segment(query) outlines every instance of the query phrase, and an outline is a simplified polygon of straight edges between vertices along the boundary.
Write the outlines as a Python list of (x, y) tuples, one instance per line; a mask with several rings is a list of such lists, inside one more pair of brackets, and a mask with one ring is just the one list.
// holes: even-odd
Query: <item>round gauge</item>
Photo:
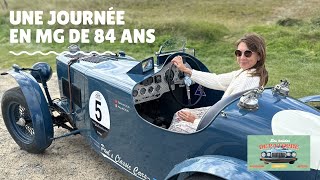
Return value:
[(147, 86), (152, 84), (153, 82), (153, 77), (150, 77), (148, 78), (142, 82), (142, 85)]
[(143, 88), (140, 90), (140, 94), (143, 95), (145, 94), (146, 90), (147, 89)]
[(138, 95), (138, 91), (136, 90), (134, 90), (132, 94), (134, 98), (135, 97)]
[(160, 85), (157, 85), (155, 89), (158, 93), (159, 92), (161, 87)]
[(154, 79), (155, 83), (161, 83), (162, 79), (161, 81), (161, 75), (157, 75), (156, 77), (155, 75), (155, 81)]
[(151, 93), (152, 93), (154, 89), (151, 85), (148, 89), (148, 92)]

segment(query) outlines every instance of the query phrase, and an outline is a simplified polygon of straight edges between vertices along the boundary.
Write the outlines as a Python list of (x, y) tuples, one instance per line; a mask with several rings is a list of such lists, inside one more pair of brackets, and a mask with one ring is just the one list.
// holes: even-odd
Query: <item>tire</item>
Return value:
[(294, 164), (296, 162), (294, 161), (290, 161), (289, 164)]
[(202, 173), (195, 173), (185, 178), (185, 180), (224, 180), (224, 178), (221, 178), (213, 175)]
[(49, 144), (45, 146), (39, 142), (39, 138), (40, 139), (46, 138), (40, 134), (36, 135), (33, 124), (28, 107), (27, 103), (23, 94), (19, 86), (14, 88), (10, 89), (4, 93), (1, 104), (2, 113), (4, 122), (10, 134), (16, 143), (24, 150), (30, 153), (38, 154), (43, 152), (47, 147), (51, 145), (52, 140), (48, 141)]

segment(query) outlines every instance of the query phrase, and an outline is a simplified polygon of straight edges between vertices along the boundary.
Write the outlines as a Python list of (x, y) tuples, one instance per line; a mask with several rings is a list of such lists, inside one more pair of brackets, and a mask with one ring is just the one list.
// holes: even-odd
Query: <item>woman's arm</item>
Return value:
[(224, 91), (227, 89), (235, 75), (235, 73), (238, 71), (234, 71), (229, 73), (220, 74), (218, 75), (214, 73), (205, 72), (194, 70), (192, 70), (191, 77), (192, 80), (199, 84), (211, 89), (221, 90)]
[(218, 75), (213, 73), (203, 72), (187, 68), (183, 63), (182, 57), (180, 56), (175, 56), (171, 62), (181, 71), (190, 76), (192, 80), (199, 84), (211, 89), (221, 90), (224, 91), (227, 89), (235, 75), (238, 71), (234, 71), (229, 73), (221, 74)]

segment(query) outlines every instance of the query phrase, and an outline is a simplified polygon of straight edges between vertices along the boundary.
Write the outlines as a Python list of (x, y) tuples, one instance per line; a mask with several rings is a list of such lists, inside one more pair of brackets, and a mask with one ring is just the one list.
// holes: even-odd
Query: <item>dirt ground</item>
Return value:
[[(56, 180), (85, 179), (124, 180), (129, 178), (117, 169), (107, 162), (93, 150), (92, 150), (83, 137), (79, 135), (75, 136), (71, 136), (53, 141), (52, 145), (48, 147), (44, 154), (37, 155), (28, 153), (20, 148), (11, 137), (4, 124), (1, 113), (0, 114), (0, 180), (5, 179), (12, 179), (16, 180), (25, 179), (43, 179), (48, 180), (52, 179)], [(12, 78), (0, 76), (0, 100), (5, 90), (16, 85), (15, 81)], [(59, 95), (56, 75), (54, 74), (48, 85), (53, 98)], [(55, 130), (55, 136), (68, 132), (65, 130), (60, 128)], [(0, 73), (5, 71), (0, 69)]]

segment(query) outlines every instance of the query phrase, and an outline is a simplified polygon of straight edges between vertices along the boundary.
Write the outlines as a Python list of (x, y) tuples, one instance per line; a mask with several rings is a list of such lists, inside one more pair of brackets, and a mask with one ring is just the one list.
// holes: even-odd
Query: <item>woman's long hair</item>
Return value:
[(242, 42), (244, 42), (251, 51), (256, 52), (258, 53), (260, 58), (257, 62), (252, 68), (255, 68), (256, 70), (255, 72), (251, 73), (254, 76), (259, 76), (260, 78), (259, 86), (264, 86), (267, 84), (268, 80), (268, 71), (267, 71), (265, 66), (266, 56), (266, 47), (264, 39), (259, 35), (254, 33), (250, 33), (245, 35), (236, 42), (236, 46), (237, 46)]

